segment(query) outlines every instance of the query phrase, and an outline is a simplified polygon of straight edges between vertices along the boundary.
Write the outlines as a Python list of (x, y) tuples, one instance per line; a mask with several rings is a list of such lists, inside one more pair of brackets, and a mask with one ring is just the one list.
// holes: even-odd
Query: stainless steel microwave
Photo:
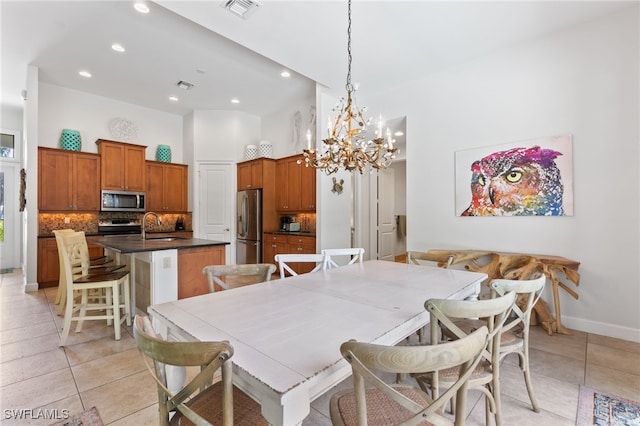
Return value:
[(116, 191), (108, 190), (101, 190), (101, 211), (138, 212), (145, 212), (146, 193), (142, 192)]

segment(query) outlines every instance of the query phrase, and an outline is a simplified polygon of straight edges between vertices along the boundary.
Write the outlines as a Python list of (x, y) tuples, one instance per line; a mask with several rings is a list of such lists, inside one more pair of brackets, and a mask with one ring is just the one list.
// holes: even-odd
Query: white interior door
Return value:
[(18, 254), (20, 253), (19, 236), (18, 210), (19, 206), (18, 191), (18, 163), (0, 162), (0, 225), (3, 229), (0, 239), (0, 269), (13, 268), (19, 267), (20, 260)]
[[(234, 242), (231, 238), (233, 222), (232, 221), (235, 197), (235, 171), (231, 164), (200, 163), (198, 171), (197, 208), (198, 218), (197, 237), (206, 239), (230, 242), (233, 246)], [(230, 256), (236, 252), (230, 244), (225, 247), (225, 258), (228, 264), (235, 262), (235, 256)]]
[(394, 192), (395, 184), (395, 171), (392, 167), (378, 171), (378, 194), (377, 198), (378, 224), (378, 259), (388, 261), (395, 261), (396, 224), (394, 212), (395, 210)]

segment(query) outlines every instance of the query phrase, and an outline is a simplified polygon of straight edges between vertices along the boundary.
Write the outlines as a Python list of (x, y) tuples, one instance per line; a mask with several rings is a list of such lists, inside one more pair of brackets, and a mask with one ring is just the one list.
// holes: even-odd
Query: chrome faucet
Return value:
[(145, 240), (146, 238), (146, 220), (149, 215), (155, 216), (156, 220), (156, 225), (160, 226), (161, 222), (161, 221), (157, 213), (153, 212), (146, 212), (143, 217), (142, 222), (142, 239)]

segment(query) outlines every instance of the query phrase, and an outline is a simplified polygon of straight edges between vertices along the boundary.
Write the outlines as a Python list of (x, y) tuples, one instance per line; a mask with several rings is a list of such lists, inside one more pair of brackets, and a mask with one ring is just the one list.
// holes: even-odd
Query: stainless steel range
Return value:
[(116, 218), (112, 219), (99, 220), (98, 232), (106, 236), (112, 235), (141, 234), (141, 225), (140, 220), (136, 219), (122, 218)]

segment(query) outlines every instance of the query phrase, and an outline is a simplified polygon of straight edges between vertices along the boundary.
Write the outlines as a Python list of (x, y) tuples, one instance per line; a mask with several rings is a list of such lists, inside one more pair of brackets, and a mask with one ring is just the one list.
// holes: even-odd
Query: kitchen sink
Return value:
[(149, 237), (151, 238), (146, 238), (147, 241), (169, 241), (182, 240), (186, 238), (176, 237)]

